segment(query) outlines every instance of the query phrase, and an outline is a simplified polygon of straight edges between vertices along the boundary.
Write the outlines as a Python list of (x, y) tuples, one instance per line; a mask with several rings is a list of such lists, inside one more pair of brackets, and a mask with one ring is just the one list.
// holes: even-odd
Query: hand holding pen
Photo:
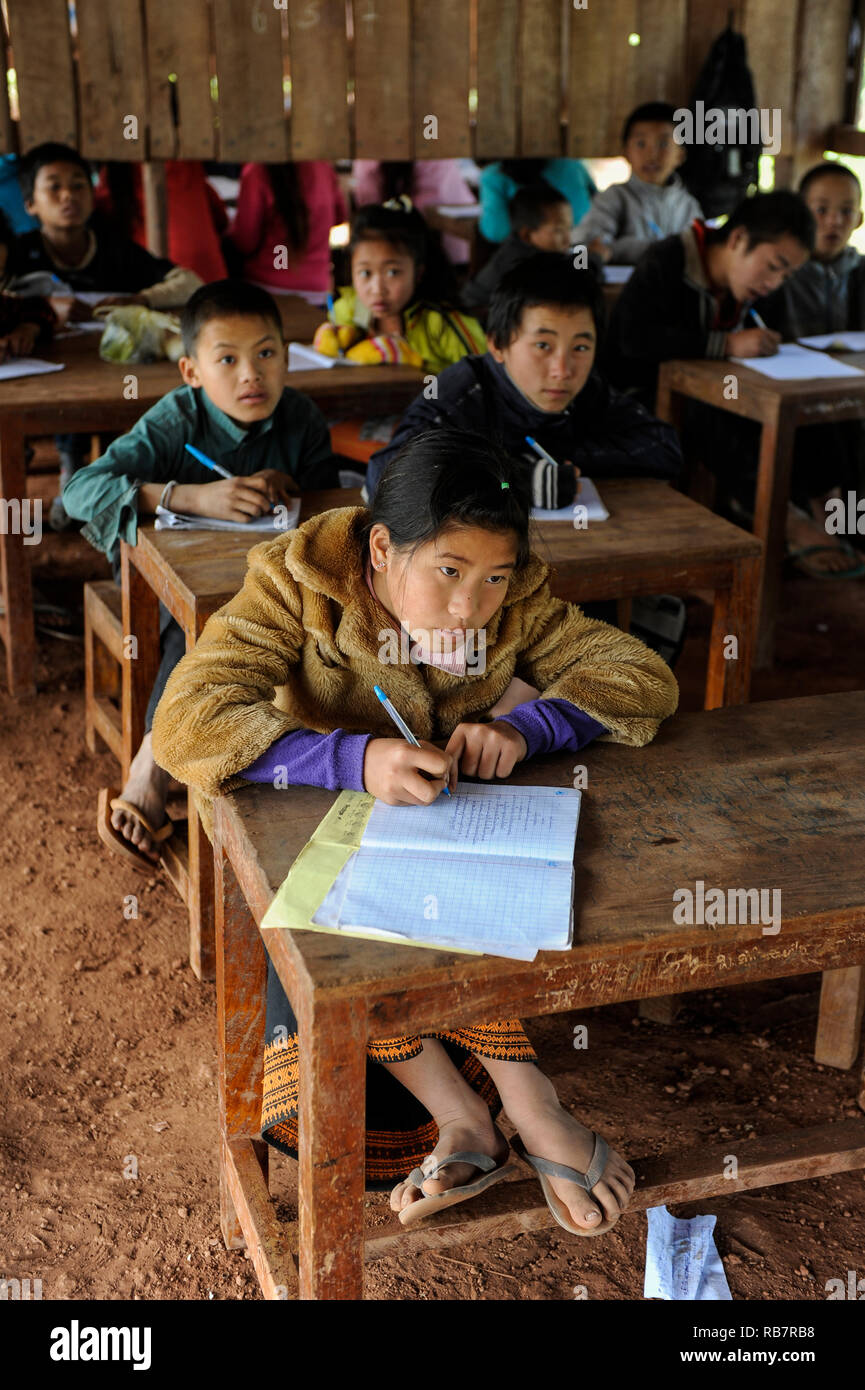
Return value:
[(431, 805), (441, 793), (450, 796), (449, 783), (456, 786), (456, 761), (432, 743), (418, 741), (380, 687), (373, 686), (377, 697), (402, 735), (405, 742), (391, 738), (372, 738), (366, 747), (363, 769), (364, 789), (390, 805)]
[(756, 326), (744, 328), (727, 334), (725, 347), (726, 355), (744, 358), (751, 357), (776, 355), (781, 342), (781, 335), (769, 328), (754, 307), (750, 305), (746, 312)]
[[(262, 470), (252, 475), (236, 476), (191, 444), (185, 444), (185, 449), (205, 467), (224, 481), (197, 485), (177, 485), (170, 499), (171, 506), (178, 511), (186, 510), (218, 519), (244, 522), (262, 515), (269, 510), (273, 511), (273, 501), (290, 506), (292, 497), (300, 490), (289, 474), (274, 469)], [(193, 505), (184, 500), (194, 488)]]

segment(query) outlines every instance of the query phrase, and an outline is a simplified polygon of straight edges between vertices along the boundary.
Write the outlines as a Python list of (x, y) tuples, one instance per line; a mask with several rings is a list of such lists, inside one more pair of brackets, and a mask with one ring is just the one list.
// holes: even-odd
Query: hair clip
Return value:
[(411, 199), (407, 194), (402, 194), (389, 199), (381, 205), (386, 209), (407, 214), (413, 211), (413, 204)]

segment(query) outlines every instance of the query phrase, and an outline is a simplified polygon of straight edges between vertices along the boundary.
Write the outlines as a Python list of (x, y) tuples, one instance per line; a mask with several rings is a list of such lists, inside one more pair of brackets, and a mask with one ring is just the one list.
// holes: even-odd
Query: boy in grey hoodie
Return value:
[(658, 240), (684, 231), (695, 218), (703, 218), (700, 205), (684, 186), (675, 170), (684, 158), (685, 148), (674, 140), (674, 108), (667, 103), (649, 102), (637, 107), (627, 118), (623, 132), (623, 152), (633, 171), (628, 182), (613, 185), (595, 195), (591, 209), (576, 227), (575, 242), (586, 246), (606, 261), (618, 264), (635, 264), (649, 245)]

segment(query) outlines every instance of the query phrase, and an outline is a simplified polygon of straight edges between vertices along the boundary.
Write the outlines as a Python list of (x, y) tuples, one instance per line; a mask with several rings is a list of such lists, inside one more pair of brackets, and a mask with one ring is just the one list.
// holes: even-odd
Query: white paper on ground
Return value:
[(648, 1233), (643, 1297), (690, 1301), (732, 1301), (724, 1269), (712, 1236), (717, 1218), (713, 1215), (701, 1215), (689, 1220), (672, 1217), (665, 1206), (647, 1209)]
[(581, 489), (573, 503), (558, 509), (538, 508), (532, 507), (531, 515), (533, 519), (543, 520), (547, 519), (573, 521), (575, 506), (585, 506), (587, 521), (600, 521), (608, 519), (610, 514), (603, 503), (596, 487), (591, 479), (580, 476)]
[(5, 363), (0, 363), (0, 380), (5, 380), (32, 375), (54, 372), (64, 369), (65, 363), (55, 363), (33, 358), (21, 357)]
[(733, 357), (729, 360), (738, 362), (768, 377), (778, 380), (802, 380), (831, 377), (852, 377), (865, 375), (860, 369), (820, 352), (791, 343), (783, 343), (774, 356), (745, 358)]
[(610, 284), (623, 284), (627, 282), (632, 274), (635, 267), (631, 265), (614, 265), (608, 264), (604, 266), (603, 275), (604, 282)]
[(820, 350), (857, 351), (865, 351), (865, 332), (850, 330), (840, 330), (836, 332), (808, 336), (797, 339), (798, 343), (804, 346)]

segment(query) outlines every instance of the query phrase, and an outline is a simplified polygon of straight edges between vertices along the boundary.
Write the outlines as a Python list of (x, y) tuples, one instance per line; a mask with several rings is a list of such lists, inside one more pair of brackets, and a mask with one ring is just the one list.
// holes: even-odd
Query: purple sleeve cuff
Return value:
[(512, 725), (526, 740), (528, 757), (555, 751), (576, 751), (607, 731), (606, 727), (567, 700), (559, 699), (536, 699), (517, 706), (501, 718)]
[(366, 745), (372, 735), (347, 733), (339, 728), (328, 735), (302, 729), (287, 734), (276, 741), (240, 775), (250, 782), (315, 786), (331, 790), (351, 790), (364, 791), (363, 768)]

